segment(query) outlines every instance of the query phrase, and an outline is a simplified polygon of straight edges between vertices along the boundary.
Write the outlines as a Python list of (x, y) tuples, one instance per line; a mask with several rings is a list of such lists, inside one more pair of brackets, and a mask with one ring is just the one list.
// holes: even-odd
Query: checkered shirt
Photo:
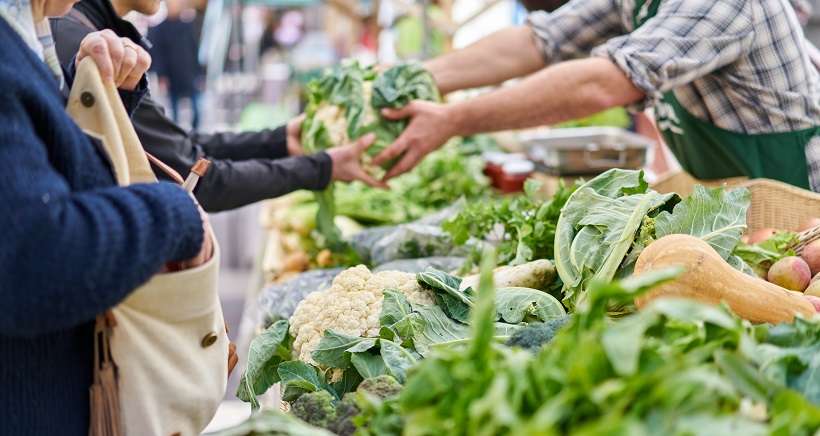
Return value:
[[(634, 0), (573, 0), (553, 13), (535, 12), (529, 16), (528, 22), (547, 63), (589, 56), (607, 57), (620, 67), (635, 85), (646, 93), (647, 98), (639, 107), (658, 103), (663, 93), (673, 90), (677, 99), (693, 115), (723, 129), (748, 134), (795, 131), (820, 126), (820, 76), (808, 57), (807, 44), (792, 7), (787, 0), (663, 0), (656, 14), (636, 30), (633, 24)], [(812, 189), (820, 192), (820, 134), (805, 147)]]

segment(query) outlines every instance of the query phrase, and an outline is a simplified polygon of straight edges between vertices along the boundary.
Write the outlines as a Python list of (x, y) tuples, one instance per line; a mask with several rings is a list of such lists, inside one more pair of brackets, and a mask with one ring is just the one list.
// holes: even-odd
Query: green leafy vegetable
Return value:
[(612, 280), (633, 244), (645, 217), (673, 205), (678, 200), (675, 194), (663, 195), (649, 189), (642, 172), (612, 169), (581, 186), (571, 195), (558, 220), (555, 245), (555, 265), (564, 284), (564, 303), (570, 310), (575, 307), (589, 283), (594, 280), (606, 282)]
[(324, 366), (345, 369), (350, 366), (350, 353), (363, 352), (375, 347), (377, 343), (377, 338), (364, 338), (344, 335), (328, 330), (324, 334), (320, 342), (312, 354), (313, 359), (318, 363)]
[[(556, 225), (562, 208), (576, 187), (561, 184), (552, 199), (543, 202), (539, 197), (540, 183), (529, 179), (525, 186), (525, 195), (491, 201), (484, 199), (469, 204), (457, 215), (443, 224), (442, 228), (452, 236), (455, 243), (461, 245), (472, 239), (484, 240), (489, 238), (495, 244), (500, 264), (518, 265), (537, 259), (553, 258)], [(495, 230), (501, 227), (500, 235)], [(476, 252), (473, 257), (478, 257)]]
[(690, 300), (662, 299), (639, 312), (614, 321), (607, 316), (609, 307), (631, 301), (655, 285), (675, 277), (680, 269), (661, 270), (612, 284), (592, 282), (585, 303), (551, 341), (537, 353), (503, 347), (490, 339), (494, 333), (491, 288), (483, 286), (471, 321), (475, 331), (464, 347), (437, 350), (413, 369), (398, 400), (400, 408), (384, 409), (379, 419), (402, 418), (404, 432), (415, 435), (462, 434), (762, 434), (812, 435), (820, 429), (820, 403), (811, 404), (811, 392), (816, 385), (816, 364), (812, 364), (820, 338), (820, 320), (803, 320), (783, 326), (752, 326), (731, 314), (726, 308), (704, 305)]
[[(396, 121), (386, 119), (380, 115), (380, 109), (399, 107), (415, 99), (439, 100), (437, 88), (429, 73), (417, 64), (397, 65), (380, 74), (372, 67), (362, 67), (356, 62), (348, 62), (328, 72), (320, 78), (308, 84), (308, 104), (302, 128), (302, 145), (307, 152), (313, 153), (350, 142), (368, 133), (374, 133), (376, 137), (373, 145), (367, 149), (365, 163), (389, 145), (400, 135), (406, 124), (405, 120)], [(333, 222), (335, 203), (332, 187), (315, 195), (319, 208), (317, 215), (317, 228), (331, 248), (338, 249), (344, 246), (340, 235)], [(372, 167), (370, 172), (377, 173)]]
[(778, 232), (770, 238), (758, 244), (747, 244), (741, 243), (734, 249), (733, 254), (742, 260), (752, 268), (757, 275), (763, 276), (773, 264), (784, 257), (796, 255), (793, 248), (798, 242), (798, 234), (794, 232)]
[(675, 206), (673, 212), (665, 211), (661, 212), (655, 219), (655, 233), (657, 238), (673, 234), (686, 234), (699, 237), (712, 246), (724, 259), (728, 258), (737, 245), (741, 236), (746, 229), (746, 212), (750, 204), (750, 192), (745, 189), (732, 189), (728, 190), (719, 188), (711, 189), (699, 185), (694, 187), (693, 193)]
[(323, 375), (318, 372), (316, 368), (304, 362), (298, 361), (289, 361), (281, 363), (278, 367), (277, 371), (282, 387), (282, 398), (286, 401), (293, 401), (303, 394), (310, 392), (315, 392), (321, 390), (332, 391), (325, 382)]
[[(544, 322), (557, 317), (561, 317), (566, 314), (564, 309), (556, 299), (548, 294), (539, 290), (521, 287), (506, 287), (497, 289), (495, 302), (497, 313), (495, 321), (502, 321), (509, 324), (518, 324), (524, 322)], [(470, 310), (475, 306), (475, 294), (471, 288), (459, 289), (462, 282), (460, 278), (429, 267), (427, 270), (417, 275), (418, 282), (434, 292), (438, 306), (451, 318), (462, 323), (468, 323)]]
[(277, 369), (280, 364), (291, 359), (291, 347), (292, 339), (288, 333), (289, 323), (281, 319), (269, 327), (252, 341), (249, 348), (247, 366), (241, 377), (236, 394), (239, 399), (250, 403), (255, 410), (260, 406), (256, 397), (264, 393), (274, 384), (280, 381)]
[(649, 189), (642, 172), (615, 169), (606, 172), (580, 187), (568, 201), (559, 219), (556, 240), (555, 265), (564, 284), (564, 304), (571, 310), (584, 300), (584, 291), (593, 280), (606, 282), (616, 278), (628, 277), (634, 271), (634, 265), (643, 249), (654, 240), (672, 234), (687, 234), (699, 237), (711, 245), (725, 259), (738, 269), (749, 272), (748, 266), (739, 257), (731, 255), (746, 227), (746, 213), (750, 204), (750, 195), (747, 189), (728, 190), (720, 188), (712, 189), (696, 186), (692, 194), (681, 202), (675, 194), (662, 195)]

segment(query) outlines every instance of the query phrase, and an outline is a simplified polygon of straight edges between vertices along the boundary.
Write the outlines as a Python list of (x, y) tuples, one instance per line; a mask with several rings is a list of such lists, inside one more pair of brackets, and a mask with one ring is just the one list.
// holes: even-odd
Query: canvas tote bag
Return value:
[[(219, 250), (214, 239), (214, 255), (208, 262), (196, 268), (157, 275), (134, 291), (107, 316), (101, 316), (97, 321), (95, 337), (95, 383), (91, 390), (91, 435), (138, 436), (198, 435), (209, 423), (225, 393), (227, 380), (229, 343), (217, 290)], [(80, 62), (66, 110), (81, 128), (102, 141), (119, 185), (158, 182), (113, 83), (104, 83), (94, 62), (88, 58)]]

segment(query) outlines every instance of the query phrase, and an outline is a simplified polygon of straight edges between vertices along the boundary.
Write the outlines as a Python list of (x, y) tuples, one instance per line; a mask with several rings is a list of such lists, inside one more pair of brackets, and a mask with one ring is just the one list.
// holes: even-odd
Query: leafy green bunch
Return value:
[(797, 255), (793, 248), (798, 243), (798, 233), (785, 231), (783, 232), (778, 232), (770, 238), (758, 244), (749, 244), (741, 243), (734, 249), (734, 255), (743, 260), (759, 276), (765, 276), (766, 273), (773, 264), (784, 257)]
[[(529, 179), (525, 184), (525, 191), (523, 195), (492, 200), (482, 200), (469, 203), (460, 213), (443, 224), (442, 228), (451, 235), (455, 244), (462, 245), (471, 239), (485, 240), (490, 238), (495, 246), (500, 264), (518, 265), (537, 259), (553, 258), (556, 226), (563, 206), (577, 187), (561, 184), (553, 197), (545, 201), (540, 198), (539, 191), (542, 183)], [(480, 252), (475, 250), (473, 259), (478, 259)]]
[(699, 237), (711, 245), (721, 256), (738, 269), (749, 271), (749, 267), (739, 258), (732, 254), (746, 228), (746, 213), (750, 204), (750, 195), (747, 189), (713, 189), (697, 186), (689, 197), (682, 200), (675, 194), (661, 194), (649, 188), (642, 171), (612, 169), (600, 175), (579, 187), (568, 199), (558, 219), (555, 235), (554, 256), (556, 268), (563, 283), (563, 302), (570, 311), (585, 298), (585, 290), (593, 281), (606, 282), (631, 275), (635, 264), (644, 247), (653, 241), (669, 234), (686, 234)]
[(796, 320), (795, 324), (752, 326), (731, 314), (725, 307), (708, 306), (689, 300), (664, 299), (642, 311), (615, 321), (607, 316), (609, 306), (625, 304), (650, 288), (674, 277), (679, 271), (667, 270), (608, 284), (594, 282), (584, 303), (554, 339), (536, 354), (492, 342), (493, 329), (492, 287), (482, 286), (473, 316), (471, 340), (461, 348), (442, 349), (412, 368), (394, 408), (403, 420), (401, 434), (414, 436), (448, 434), (479, 435), (554, 435), (565, 434), (590, 435), (632, 434), (709, 435), (735, 434), (754, 435), (811, 435), (820, 429), (820, 394), (817, 376), (820, 366), (820, 320)]
[[(305, 151), (312, 153), (345, 144), (369, 133), (375, 134), (376, 138), (373, 145), (367, 149), (364, 163), (374, 175), (378, 173), (377, 169), (369, 166), (369, 160), (387, 147), (399, 136), (406, 126), (407, 120), (388, 120), (380, 114), (381, 109), (402, 107), (413, 100), (439, 100), (438, 90), (432, 77), (424, 68), (416, 64), (400, 64), (380, 73), (373, 67), (364, 67), (355, 62), (348, 62), (329, 71), (324, 75), (308, 84), (308, 104), (305, 112), (306, 117), (303, 123), (301, 140)], [(333, 195), (333, 187), (329, 186), (325, 191), (316, 194), (319, 210), (317, 217), (317, 228), (332, 249), (344, 245), (333, 221), (336, 212)], [(393, 165), (396, 161), (385, 164), (385, 169)]]

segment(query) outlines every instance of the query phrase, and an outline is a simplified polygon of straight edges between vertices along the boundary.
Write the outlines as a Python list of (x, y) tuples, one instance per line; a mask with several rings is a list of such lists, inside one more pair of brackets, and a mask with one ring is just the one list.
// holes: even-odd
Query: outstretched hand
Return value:
[(286, 136), (288, 155), (291, 156), (300, 156), (304, 154), (304, 151), (301, 144), (301, 131), (303, 123), (306, 117), (304, 113), (288, 121), (286, 128)]
[(400, 161), (388, 171), (383, 180), (384, 181), (410, 171), (429, 153), (440, 147), (457, 133), (457, 126), (448, 105), (425, 101), (417, 100), (400, 109), (382, 109), (382, 115), (386, 118), (392, 120), (410, 119), (407, 127), (395, 142), (376, 156), (372, 162), (376, 165), (380, 165), (400, 157)]
[(375, 139), (375, 135), (371, 133), (362, 137), (354, 143), (329, 149), (327, 152), (332, 161), (332, 180), (349, 182), (350, 181), (359, 180), (371, 186), (385, 189), (389, 187), (382, 181), (377, 180), (367, 173), (362, 166), (361, 161), (362, 154), (372, 145)]

